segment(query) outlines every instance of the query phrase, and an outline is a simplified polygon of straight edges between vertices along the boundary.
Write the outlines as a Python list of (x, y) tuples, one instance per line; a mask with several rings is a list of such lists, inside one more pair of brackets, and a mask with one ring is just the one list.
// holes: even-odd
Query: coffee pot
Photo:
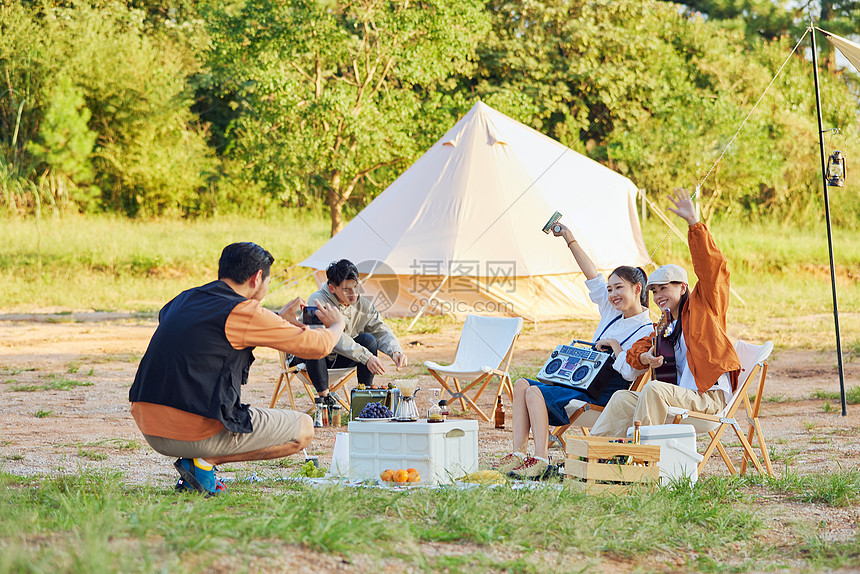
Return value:
[(395, 420), (402, 422), (412, 422), (417, 421), (419, 417), (417, 407), (414, 400), (414, 397), (417, 391), (417, 379), (396, 379), (394, 383), (401, 395), (401, 399), (397, 407), (395, 414)]

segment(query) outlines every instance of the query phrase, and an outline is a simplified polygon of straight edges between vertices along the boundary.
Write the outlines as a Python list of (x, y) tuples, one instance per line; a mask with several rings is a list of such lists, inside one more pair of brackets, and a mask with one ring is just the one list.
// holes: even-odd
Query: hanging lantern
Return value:
[(835, 151), (828, 157), (827, 168), (827, 184), (831, 186), (844, 187), (846, 172), (845, 158), (841, 151)]

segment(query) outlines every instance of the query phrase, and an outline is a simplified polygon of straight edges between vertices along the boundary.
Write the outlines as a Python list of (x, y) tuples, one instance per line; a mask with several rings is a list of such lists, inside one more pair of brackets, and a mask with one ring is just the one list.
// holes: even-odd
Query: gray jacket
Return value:
[(326, 282), (321, 289), (308, 297), (308, 305), (316, 305), (324, 303), (337, 308), (344, 317), (345, 327), (344, 332), (334, 349), (334, 354), (341, 355), (365, 365), (372, 355), (368, 350), (355, 342), (353, 338), (362, 333), (367, 333), (372, 335), (377, 339), (379, 351), (390, 356), (397, 352), (402, 352), (399, 342), (391, 329), (383, 321), (378, 311), (367, 298), (359, 296), (353, 305), (342, 305), (331, 291)]

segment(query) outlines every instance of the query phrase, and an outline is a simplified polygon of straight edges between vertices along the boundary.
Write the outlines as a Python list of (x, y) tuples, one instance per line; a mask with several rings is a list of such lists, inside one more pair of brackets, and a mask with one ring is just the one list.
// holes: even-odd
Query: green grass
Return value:
[(336, 487), (315, 488), (287, 482), (231, 483), (228, 495), (207, 500), (193, 494), (175, 494), (171, 488), (122, 483), (119, 473), (82, 471), (71, 475), (22, 477), (0, 472), (0, 504), (5, 510), (0, 526), (0, 573), (54, 571), (69, 572), (258, 571), (275, 569), (298, 550), (346, 559), (354, 564), (384, 562), (398, 571), (498, 572), (595, 571), (607, 560), (665, 571), (667, 556), (673, 556), (674, 569), (708, 572), (767, 570), (839, 564), (847, 569), (860, 566), (857, 542), (834, 545), (803, 524), (779, 547), (764, 547), (758, 540), (765, 523), (753, 507), (761, 489), (802, 502), (841, 505), (855, 503), (859, 486), (856, 471), (806, 478), (791, 475), (773, 480), (754, 476), (743, 479), (704, 478), (692, 489), (682, 486), (652, 492), (634, 491), (626, 495), (589, 496), (551, 486), (534, 489), (489, 488), (393, 491)]
[[(226, 244), (237, 241), (254, 241), (269, 249), (276, 257), (273, 274), (309, 255), (328, 238), (329, 224), (325, 218), (283, 212), (274, 214), (269, 220), (223, 218), (197, 221), (166, 220), (134, 221), (108, 216), (64, 216), (41, 226), (41, 241), (35, 222), (29, 219), (0, 219), (4, 241), (0, 244), (0, 280), (4, 285), (0, 298), (0, 309), (15, 312), (33, 311), (33, 302), (44, 308), (87, 309), (106, 311), (155, 311), (183, 289), (216, 279), (219, 253)], [(307, 296), (313, 288), (312, 280), (307, 276), (296, 285), (286, 285), (275, 292), (268, 302), (274, 306), (288, 301), (298, 295)], [(295, 271), (302, 277), (311, 271), (303, 268)]]
[[(841, 401), (841, 394), (836, 391), (826, 391), (818, 389), (818, 390), (813, 391), (810, 398), (820, 400), (826, 400)], [(860, 403), (860, 386), (854, 386), (846, 389), (846, 404), (856, 404)]]
[[(41, 238), (34, 221), (27, 219), (0, 219), (4, 241), (0, 245), (0, 309), (6, 312), (29, 312), (45, 308), (66, 310), (83, 309), (140, 313), (147, 318), (183, 289), (215, 279), (220, 251), (229, 242), (248, 240), (262, 244), (276, 256), (273, 286), (265, 304), (274, 308), (297, 296), (307, 297), (315, 288), (308, 269), (296, 267), (285, 273), (280, 271), (300, 262), (328, 239), (329, 222), (325, 214), (307, 215), (289, 211), (273, 213), (268, 219), (217, 218), (194, 221), (134, 221), (108, 216), (62, 216), (41, 227)], [(718, 243), (728, 257), (733, 286), (746, 302), (744, 306), (733, 298), (729, 312), (730, 334), (736, 338), (759, 341), (771, 339), (780, 347), (833, 349), (834, 343), (826, 233), (822, 226), (789, 227), (776, 224), (723, 222), (711, 226)], [(835, 229), (834, 237), (843, 342), (847, 361), (860, 355), (860, 284), (855, 270), (860, 268), (860, 231)], [(691, 270), (687, 248), (671, 234), (654, 253), (656, 263), (677, 262)], [(642, 226), (648, 253), (652, 253), (666, 232), (663, 224), (651, 218)], [(453, 318), (421, 318), (412, 329), (418, 333), (439, 333)], [(397, 333), (403, 333), (411, 320), (392, 321)], [(70, 314), (61, 320), (75, 320)]]
[(46, 418), (54, 415), (54, 411), (50, 410), (45, 410), (40, 408), (34, 413), (34, 417), (39, 418)]
[(108, 458), (108, 454), (101, 452), (87, 449), (79, 448), (78, 451), (78, 456), (89, 460), (98, 461), (106, 460)]
[(56, 374), (50, 374), (45, 377), (45, 382), (41, 384), (29, 383), (16, 384), (10, 385), (9, 390), (22, 392), (32, 392), (46, 390), (68, 390), (75, 387), (82, 386), (92, 386), (94, 383), (87, 381), (80, 381), (66, 378)]
[(766, 483), (773, 491), (786, 495), (793, 500), (804, 503), (821, 504), (837, 507), (845, 507), (856, 505), (860, 500), (860, 469), (845, 469), (830, 473), (799, 475), (786, 466), (782, 474), (774, 478), (764, 477)]

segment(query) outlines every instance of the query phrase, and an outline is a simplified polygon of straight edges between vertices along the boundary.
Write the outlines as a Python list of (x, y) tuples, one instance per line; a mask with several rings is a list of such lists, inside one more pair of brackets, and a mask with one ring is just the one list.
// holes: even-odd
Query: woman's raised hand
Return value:
[[(572, 233), (568, 227), (563, 224), (556, 222), (552, 227), (552, 232), (554, 236), (559, 237), (563, 237), (568, 244), (575, 239)], [(558, 231), (555, 230), (558, 229)]]
[(681, 217), (691, 226), (695, 225), (699, 221), (696, 213), (695, 206), (688, 191), (682, 188), (676, 188), (674, 197), (670, 194), (668, 197), (675, 207), (669, 207), (669, 210)]

